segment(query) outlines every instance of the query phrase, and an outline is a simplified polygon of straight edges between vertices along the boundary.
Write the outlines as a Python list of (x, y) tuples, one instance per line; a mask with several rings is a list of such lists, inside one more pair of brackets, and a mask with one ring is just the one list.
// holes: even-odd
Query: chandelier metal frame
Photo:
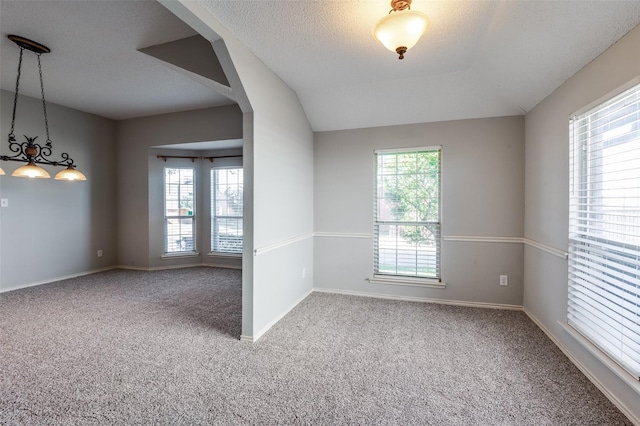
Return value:
[[(34, 168), (41, 169), (44, 175), (30, 177), (49, 177), (47, 172), (34, 165), (37, 164), (66, 167), (66, 169), (56, 175), (56, 179), (86, 180), (85, 176), (75, 169), (75, 163), (68, 153), (62, 152), (60, 160), (51, 159), (53, 146), (50, 138), (43, 80), (43, 76), (40, 56), (51, 51), (47, 46), (20, 36), (8, 35), (9, 39), (15, 43), (20, 49), (13, 107), (11, 126), (8, 136), (9, 150), (15, 155), (0, 155), (1, 161), (12, 161), (23, 162)], [(46, 142), (42, 145), (35, 142), (38, 136), (32, 137), (24, 135), (25, 141), (21, 143), (17, 142), (14, 133), (21, 75), (23, 54), (26, 49), (36, 54), (39, 74), (43, 110), (46, 135)]]

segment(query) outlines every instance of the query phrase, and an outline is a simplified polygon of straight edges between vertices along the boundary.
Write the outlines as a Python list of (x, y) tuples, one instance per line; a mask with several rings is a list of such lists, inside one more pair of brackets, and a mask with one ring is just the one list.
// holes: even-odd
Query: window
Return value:
[(379, 150), (375, 152), (376, 176), (374, 219), (374, 274), (381, 275), (440, 279), (440, 185), (441, 149), (437, 147), (405, 150)]
[(175, 168), (165, 167), (164, 172), (164, 185), (165, 189), (164, 194), (165, 216), (165, 253), (195, 252), (195, 229), (194, 168)]
[(583, 113), (573, 116), (570, 121), (570, 206), (569, 229), (569, 284), (568, 323), (638, 379), (640, 372), (640, 84)]
[(211, 169), (211, 252), (242, 253), (243, 243), (243, 168), (238, 168)]

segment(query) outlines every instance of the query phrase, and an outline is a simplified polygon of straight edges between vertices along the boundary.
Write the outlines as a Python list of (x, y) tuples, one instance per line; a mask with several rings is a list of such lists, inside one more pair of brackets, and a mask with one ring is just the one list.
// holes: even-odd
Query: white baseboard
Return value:
[(148, 271), (151, 270), (147, 267), (132, 266), (126, 265), (118, 265), (114, 268), (119, 269), (137, 271)]
[(241, 265), (230, 265), (226, 264), (210, 263), (203, 263), (201, 266), (209, 267), (222, 268), (239, 270), (243, 270)]
[(111, 270), (119, 268), (115, 266), (113, 266), (103, 268), (87, 271), (77, 273), (58, 277), (36, 282), (23, 284), (5, 289), (5, 288), (0, 289), (0, 293), (31, 287), (47, 284), (55, 282), (74, 278)]
[(314, 288), (313, 291), (316, 292), (338, 294), (365, 297), (393, 300), (410, 301), (414, 302), (431, 303), (469, 307), (482, 308), (509, 310), (523, 310), (521, 305), (500, 304), (479, 302), (438, 299), (418, 297), (408, 296), (399, 296), (376, 293), (324, 288)]
[(254, 343), (279, 321), (284, 317), (294, 308), (305, 299), (314, 291), (311, 289), (298, 299), (287, 308), (281, 312), (278, 316), (259, 331), (252, 336), (244, 335), (239, 336), (242, 342), (247, 342)]
[(117, 269), (144, 271), (152, 271), (183, 268), (204, 266), (205, 267), (210, 267), (234, 269), (241, 269), (243, 268), (232, 265), (210, 264), (197, 263), (199, 264), (178, 265), (155, 267), (143, 267), (120, 265), (111, 266), (103, 268), (52, 278), (46, 280), (35, 282), (22, 284), (8, 288), (0, 288), (0, 293), (32, 287), (64, 280), (93, 274), (107, 271)]
[(165, 270), (186, 268), (199, 267), (211, 267), (233, 269), (237, 269), (241, 270), (243, 268), (240, 266), (219, 264), (207, 263), (197, 263), (195, 264), (169, 265), (165, 266), (159, 266), (149, 267), (137, 266), (119, 265), (112, 268), (113, 269), (120, 269), (142, 271), (156, 271)]
[(415, 302), (432, 303), (470, 307), (510, 310), (522, 310), (522, 306), (517, 305), (499, 304), (476, 302), (457, 301), (437, 299), (403, 296), (395, 296), (382, 294), (322, 288), (313, 288), (300, 298), (266, 326), (253, 336), (245, 335), (240, 335), (240, 341), (252, 343), (255, 342), (274, 325), (290, 312), (296, 306), (313, 292), (347, 295), (395, 300), (411, 301)]
[(587, 367), (579, 361), (559, 339), (548, 329), (544, 325), (540, 320), (527, 309), (523, 307), (523, 311), (547, 336), (567, 357), (616, 407), (636, 426), (640, 426), (640, 419), (631, 412), (623, 402), (618, 399), (615, 395), (611, 393), (607, 387), (595, 377)]

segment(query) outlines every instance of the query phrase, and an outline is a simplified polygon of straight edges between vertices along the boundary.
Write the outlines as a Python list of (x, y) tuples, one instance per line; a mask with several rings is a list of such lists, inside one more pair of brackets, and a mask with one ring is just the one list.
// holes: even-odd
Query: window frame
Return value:
[[(209, 179), (210, 189), (209, 193), (210, 201), (209, 209), (210, 219), (210, 234), (209, 238), (210, 250), (209, 255), (220, 256), (241, 257), (244, 249), (244, 197), (241, 198), (242, 202), (241, 208), (243, 212), (239, 215), (217, 215), (217, 207), (216, 203), (217, 199), (215, 192), (217, 186), (215, 176), (218, 171), (223, 170), (237, 170), (241, 171), (242, 181), (241, 185), (242, 189), (242, 194), (244, 194), (244, 170), (242, 165), (229, 165), (225, 166), (211, 167), (209, 171)], [(219, 218), (240, 220), (240, 228), (242, 233), (241, 238), (240, 249), (236, 251), (228, 250), (216, 250), (214, 242), (216, 226), (215, 221)]]
[[(197, 186), (197, 170), (195, 167), (183, 166), (163, 166), (163, 223), (164, 230), (163, 247), (163, 257), (181, 256), (197, 254), (197, 227), (196, 223), (197, 212), (196, 210), (197, 206), (196, 198)], [(192, 174), (192, 181), (191, 185), (192, 189), (191, 203), (192, 203), (191, 215), (167, 215), (167, 193), (168, 189), (167, 174), (167, 170), (191, 170)], [(170, 251), (169, 242), (169, 220), (177, 220), (181, 221), (186, 220), (191, 220), (191, 250), (186, 250)], [(180, 187), (185, 184), (178, 184), (178, 198), (180, 201)], [(183, 239), (182, 233), (180, 233), (180, 239)], [(181, 210), (179, 206), (178, 214)]]
[[(428, 286), (441, 288), (445, 286), (442, 280), (441, 271), (442, 246), (441, 241), (442, 217), (442, 146), (425, 146), (421, 147), (383, 149), (374, 149), (373, 222), (373, 277), (368, 280), (373, 283), (396, 284), (414, 286)], [(438, 152), (437, 189), (438, 206), (437, 211), (437, 220), (422, 221), (390, 220), (379, 219), (379, 199), (380, 183), (379, 179), (380, 171), (379, 156), (384, 155), (416, 154), (421, 152)], [(415, 256), (416, 272), (409, 274), (398, 273), (396, 257), (396, 272), (392, 273), (380, 269), (380, 227), (385, 225), (396, 226), (421, 226), (427, 228), (435, 229), (434, 237), (435, 261), (435, 273), (432, 275), (418, 274), (420, 251), (416, 248)], [(398, 247), (396, 242), (395, 247), (397, 257)]]
[[(639, 304), (626, 304), (627, 298), (640, 297), (640, 289), (637, 284), (634, 292), (619, 289), (620, 280), (634, 279), (631, 265), (640, 258), (640, 244), (627, 243), (640, 235), (617, 231), (627, 226), (630, 230), (638, 225), (627, 225), (623, 218), (640, 219), (640, 213), (633, 209), (625, 201), (621, 214), (623, 222), (615, 225), (621, 227), (611, 232), (606, 201), (619, 197), (605, 195), (611, 189), (604, 186), (612, 180), (605, 175), (605, 166), (610, 166), (609, 174), (620, 173), (620, 169), (611, 168), (613, 163), (617, 165), (620, 161), (607, 164), (606, 159), (621, 154), (609, 149), (630, 141), (612, 142), (620, 136), (610, 136), (606, 140), (606, 131), (592, 132), (591, 120), (595, 120), (601, 113), (607, 120), (604, 124), (610, 132), (620, 127), (611, 125), (617, 120), (612, 112), (604, 113), (607, 109), (633, 91), (640, 97), (640, 79), (635, 79), (622, 87), (592, 103), (571, 115), (569, 122), (569, 243), (567, 324), (609, 359), (625, 370), (636, 383), (640, 380), (640, 348), (633, 350), (634, 345), (640, 347), (640, 341), (629, 344), (628, 335), (640, 334), (631, 330), (638, 328), (640, 321), (624, 321), (627, 316), (640, 318)], [(612, 350), (611, 344), (606, 342), (613, 337), (604, 330), (617, 325), (621, 326), (620, 350)], [(631, 122), (631, 133), (640, 131), (640, 102), (636, 100), (634, 112), (637, 118)], [(587, 120), (589, 130), (578, 132), (576, 124)], [(616, 247), (629, 252), (630, 260), (626, 262)], [(617, 241), (613, 234), (623, 235), (624, 242)], [(637, 138), (629, 138), (632, 144), (640, 139), (640, 132)], [(636, 268), (635, 281), (640, 277), (640, 272)], [(627, 217), (628, 209), (635, 212)], [(593, 172), (594, 165), (601, 168)], [(621, 192), (629, 191), (625, 185)], [(622, 320), (613, 319), (619, 315)], [(632, 151), (640, 150), (632, 146)], [(599, 179), (593, 176), (605, 176)], [(609, 312), (617, 314), (612, 317)]]

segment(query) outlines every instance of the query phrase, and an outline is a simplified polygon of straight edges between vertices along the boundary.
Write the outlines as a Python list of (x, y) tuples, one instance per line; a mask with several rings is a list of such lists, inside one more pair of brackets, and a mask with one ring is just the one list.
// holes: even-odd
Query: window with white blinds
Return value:
[(211, 181), (211, 252), (242, 254), (243, 248), (243, 168), (219, 168), (211, 169), (210, 175)]
[(440, 185), (441, 151), (440, 147), (401, 150), (375, 150), (376, 168), (374, 202), (374, 274), (404, 277), (440, 279)]
[(570, 182), (568, 323), (638, 379), (640, 375), (640, 85), (638, 85), (583, 113), (573, 116), (570, 121)]
[(164, 172), (164, 206), (165, 228), (165, 236), (164, 253), (170, 253), (195, 252), (195, 194), (194, 168), (179, 168), (165, 167)]

